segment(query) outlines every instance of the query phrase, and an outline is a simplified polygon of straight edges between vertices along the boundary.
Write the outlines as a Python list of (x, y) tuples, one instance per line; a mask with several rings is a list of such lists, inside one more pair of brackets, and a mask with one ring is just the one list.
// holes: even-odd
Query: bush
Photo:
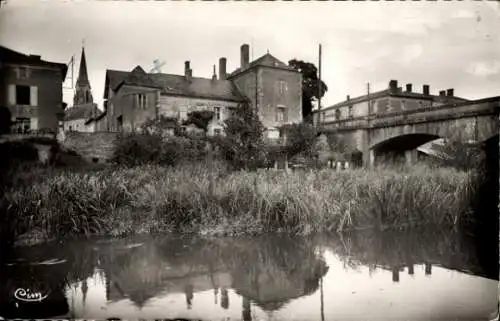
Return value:
[(217, 137), (212, 140), (215, 144), (224, 160), (236, 170), (243, 169), (254, 170), (265, 165), (267, 161), (267, 150), (263, 138), (264, 128), (257, 115), (248, 103), (244, 103), (237, 108), (235, 114), (224, 122), (225, 132), (225, 136), (221, 137)]
[(112, 161), (117, 164), (129, 166), (135, 166), (148, 164), (152, 164), (168, 166), (174, 166), (183, 162), (188, 162), (197, 161), (203, 159), (206, 153), (205, 148), (207, 142), (204, 138), (190, 137), (177, 137), (173, 136), (165, 138), (155, 134), (140, 134), (135, 133), (122, 136), (118, 141)]

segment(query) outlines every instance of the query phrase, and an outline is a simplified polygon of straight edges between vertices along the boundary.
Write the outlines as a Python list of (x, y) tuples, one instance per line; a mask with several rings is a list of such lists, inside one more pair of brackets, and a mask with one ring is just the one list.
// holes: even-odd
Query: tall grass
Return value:
[(6, 192), (1, 204), (1, 210), (9, 215), (8, 223), (16, 236), (34, 230), (43, 231), (46, 238), (97, 235), (117, 235), (171, 231), (211, 234), (230, 234), (276, 232), (280, 231), (304, 235), (314, 232), (341, 231), (374, 227), (397, 228), (420, 225), (457, 225), (473, 218), (467, 208), (474, 189), (471, 182), (472, 174), (449, 169), (431, 169), (421, 166), (396, 169), (382, 168), (372, 171), (362, 169), (342, 172), (335, 172), (330, 170), (285, 172), (281, 171), (231, 172), (221, 164), (213, 165), (213, 173), (203, 164), (171, 167), (145, 166), (130, 168), (111, 168), (88, 173), (48, 170), (36, 179), (24, 174), (24, 182)]

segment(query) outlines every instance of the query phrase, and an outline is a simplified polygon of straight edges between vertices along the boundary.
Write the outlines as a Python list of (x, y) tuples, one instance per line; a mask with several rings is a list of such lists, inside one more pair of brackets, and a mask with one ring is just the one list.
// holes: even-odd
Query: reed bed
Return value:
[(142, 166), (131, 168), (113, 168), (93, 171), (88, 173), (37, 169), (37, 178), (25, 173), (17, 184), (6, 192), (0, 204), (2, 212), (7, 213), (10, 237), (16, 238), (32, 231), (43, 231), (44, 238), (101, 235), (115, 236), (142, 233), (180, 232), (185, 233), (236, 235), (272, 232), (284, 232), (303, 235), (319, 232), (343, 231), (376, 227), (397, 229), (425, 225), (458, 225), (473, 218), (468, 208), (474, 189), (473, 174), (450, 169), (419, 166), (408, 168), (379, 168), (375, 170), (359, 169), (341, 172), (329, 170), (299, 170), (292, 172), (265, 170), (232, 172), (218, 163), (208, 167), (204, 164), (194, 164), (169, 168), (158, 166)]

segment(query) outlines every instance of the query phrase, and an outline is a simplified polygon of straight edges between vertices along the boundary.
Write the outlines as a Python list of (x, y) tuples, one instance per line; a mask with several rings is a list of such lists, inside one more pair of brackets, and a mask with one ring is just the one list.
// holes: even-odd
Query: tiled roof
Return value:
[(244, 98), (231, 80), (214, 80), (206, 78), (192, 77), (189, 81), (184, 75), (177, 75), (160, 73), (150, 74), (139, 72), (136, 66), (135, 72), (128, 72), (112, 70), (107, 70), (106, 77), (105, 99), (109, 94), (107, 93), (108, 87), (117, 88), (122, 84), (127, 84), (147, 87), (160, 88), (163, 95), (177, 95), (191, 97), (237, 101), (244, 101)]
[(251, 62), (250, 63), (248, 67), (243, 70), (240, 68), (236, 69), (233, 73), (231, 73), (230, 77), (235, 75), (245, 70), (258, 66), (263, 66), (276, 68), (283, 69), (291, 71), (296, 71), (294, 68), (287, 65), (283, 62), (271, 55), (271, 54), (268, 53)]
[[(447, 96), (443, 97), (438, 95), (424, 95), (423, 93), (409, 92), (402, 91), (402, 88), (400, 87), (398, 92), (392, 94), (389, 89), (387, 89), (372, 93), (369, 95), (364, 95), (349, 99), (321, 109), (321, 111), (329, 110), (330, 109), (334, 109), (364, 101), (369, 99), (373, 99), (382, 97), (387, 96), (406, 98), (413, 98), (417, 99), (437, 101), (444, 100), (450, 102), (464, 102), (469, 100), (460, 97), (454, 96)], [(313, 111), (317, 113), (317, 110)]]
[(65, 111), (65, 115), (64, 120), (67, 121), (79, 119), (83, 119), (88, 120), (101, 114), (101, 111), (98, 109), (96, 104), (84, 104), (86, 105), (81, 105), (73, 107), (70, 108)]
[(0, 62), (17, 63), (30, 65), (41, 66), (46, 66), (54, 68), (60, 68), (62, 71), (62, 81), (66, 78), (67, 69), (67, 65), (62, 63), (58, 63), (46, 61), (42, 60), (39, 55), (27, 55), (17, 52), (5, 47), (0, 46)]

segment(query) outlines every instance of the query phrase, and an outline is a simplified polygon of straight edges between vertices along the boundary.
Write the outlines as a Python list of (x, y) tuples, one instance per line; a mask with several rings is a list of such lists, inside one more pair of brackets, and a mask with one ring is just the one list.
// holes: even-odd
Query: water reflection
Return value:
[[(403, 233), (389, 232), (362, 232), (341, 236), (318, 235), (310, 238), (295, 238), (283, 236), (270, 236), (247, 238), (225, 238), (206, 240), (197, 238), (155, 237), (92, 241), (18, 249), (15, 256), (2, 266), (2, 275), (8, 278), (1, 285), (2, 317), (17, 318), (53, 317), (62, 316), (78, 318), (182, 318), (254, 320), (271, 318), (281, 320), (312, 320), (362, 318), (369, 314), (374, 319), (421, 319), (467, 317), (476, 319), (486, 318), (496, 310), (498, 282), (487, 279), (491, 267), (481, 266), (470, 241), (458, 233), (424, 230)], [(47, 298), (36, 303), (21, 303), (13, 297), (13, 290), (23, 287), (49, 294)]]

